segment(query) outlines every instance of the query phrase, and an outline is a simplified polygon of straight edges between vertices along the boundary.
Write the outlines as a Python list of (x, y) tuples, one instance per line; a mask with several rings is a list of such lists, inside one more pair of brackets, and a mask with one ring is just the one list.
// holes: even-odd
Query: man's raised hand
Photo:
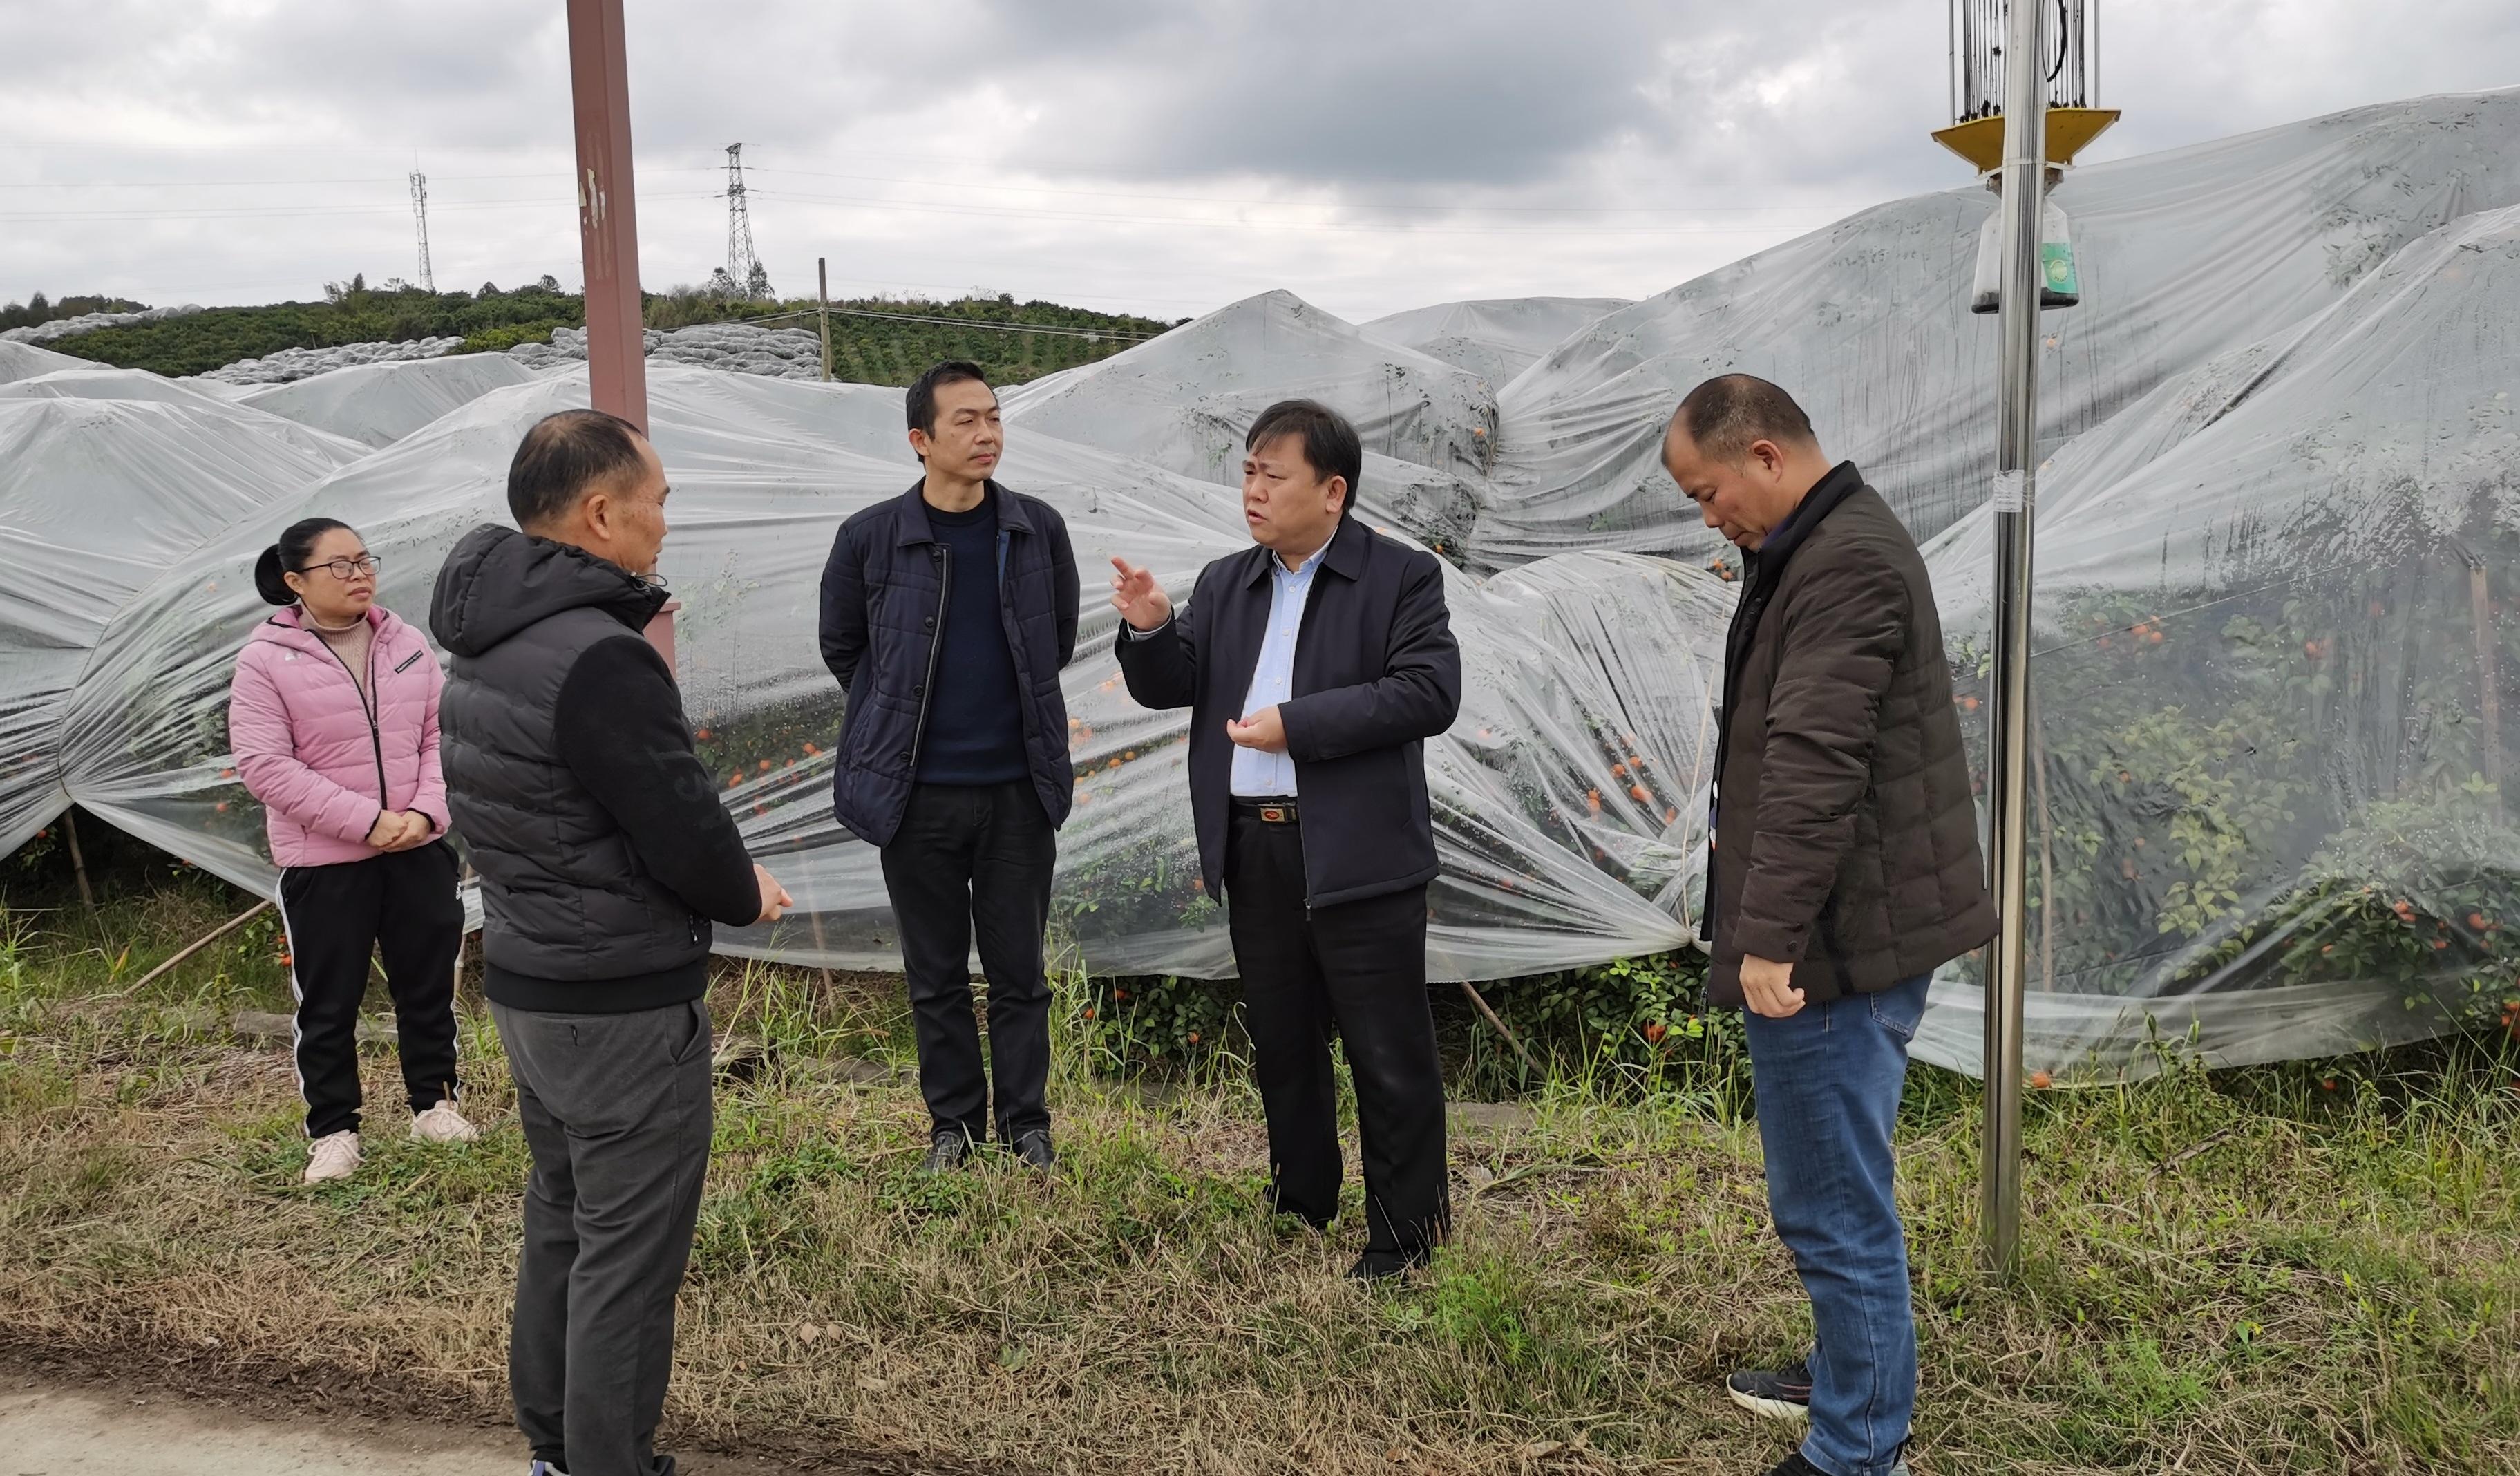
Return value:
[(1111, 603), (1132, 628), (1142, 632), (1150, 632), (1162, 626), (1171, 617), (1172, 607), (1168, 595), (1150, 572), (1114, 556)]

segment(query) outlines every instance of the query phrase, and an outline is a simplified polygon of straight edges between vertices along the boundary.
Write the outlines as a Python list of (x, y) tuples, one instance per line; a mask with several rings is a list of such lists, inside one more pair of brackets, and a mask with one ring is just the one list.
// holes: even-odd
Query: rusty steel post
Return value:
[(566, 9), (577, 165), (575, 179), (581, 240), (592, 405), (646, 428), (649, 422), (622, 0), (567, 0)]

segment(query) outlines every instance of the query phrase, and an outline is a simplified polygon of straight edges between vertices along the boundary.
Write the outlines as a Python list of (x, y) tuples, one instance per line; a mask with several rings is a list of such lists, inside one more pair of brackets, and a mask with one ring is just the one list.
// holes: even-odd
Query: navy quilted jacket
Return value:
[[(973, 576), (954, 567), (950, 553), (933, 535), (922, 495), (923, 480), (895, 499), (861, 512), (841, 524), (823, 577), (820, 636), (823, 658), (848, 693), (834, 773), (834, 813), (841, 826), (875, 846), (890, 844), (907, 803), (925, 728), (949, 580)], [(998, 513), (998, 579), (1002, 619), (1021, 693), (1024, 740), (1033, 783), (1052, 825), (1061, 825), (1072, 807), (1073, 776), (1060, 673), (1073, 657), (1079, 617), (1079, 577), (1064, 521), (1047, 502), (989, 483)]]

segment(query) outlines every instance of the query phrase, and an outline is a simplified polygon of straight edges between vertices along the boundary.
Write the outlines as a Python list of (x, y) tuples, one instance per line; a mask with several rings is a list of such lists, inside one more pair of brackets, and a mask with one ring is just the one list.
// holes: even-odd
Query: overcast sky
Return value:
[[(916, 2), (629, 0), (627, 23), (645, 285), (697, 283), (725, 258), (724, 146), (744, 143), (755, 239), (776, 290), (810, 294), (816, 255), (829, 256), (834, 294), (955, 294), (974, 287), (1172, 319), (1280, 286), (1353, 320), (1449, 298), (1539, 294), (1642, 296), (1867, 205), (1968, 178), (1926, 135), (1949, 120), (1945, 0), (920, 0)], [(564, 25), (558, 0), (0, 0), (0, 301), (41, 290), (219, 304), (315, 296), (326, 280), (415, 275), (407, 170), (428, 174), (430, 243), (440, 288), (578, 277)], [(2101, 101), (2129, 114), (2086, 160), (2140, 154), (2400, 96), (2520, 84), (2520, 5), (2508, 0), (2097, 0)]]

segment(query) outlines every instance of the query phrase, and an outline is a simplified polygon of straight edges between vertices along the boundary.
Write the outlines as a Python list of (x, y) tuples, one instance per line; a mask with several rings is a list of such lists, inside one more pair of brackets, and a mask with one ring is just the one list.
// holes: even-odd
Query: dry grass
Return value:
[[(671, 1417), (679, 1439), (772, 1451), (880, 1449), (974, 1470), (1313, 1472), (1764, 1469), (1787, 1442), (1735, 1416), (1717, 1388), (1729, 1366), (1792, 1348), (1803, 1334), (1789, 1265), (1767, 1231), (1754, 1133), (1673, 1098), (1615, 1102), (1572, 1085), (1536, 1099), (1527, 1120), (1456, 1140), (1460, 1242), (1418, 1287), (1375, 1294), (1339, 1278), (1356, 1245), (1272, 1225), (1259, 1208), (1264, 1148), (1255, 1101), (1232, 1076), (1159, 1096), (1064, 1073), (1054, 1090), (1064, 1162), (1047, 1181), (1000, 1166), (936, 1182), (914, 1173), (925, 1119), (908, 1086), (835, 1086), (801, 1068), (807, 1053), (890, 1051), (898, 1008), (861, 988), (753, 970), (725, 978), (716, 1005), (790, 1062), (721, 1092), (717, 1153), (688, 1288)], [(2034, 1101), (2027, 1264), (2013, 1289), (1992, 1290), (1974, 1271), (1974, 1089), (1920, 1070), (1902, 1146), (1925, 1358), (1920, 1467), (1929, 1471), (2504, 1471), (2520, 1467), (2520, 1159), (2510, 1063), (2463, 1055), (2408, 1081), (2371, 1064), (2328, 1093), (2303, 1073), (2174, 1074), (2140, 1088)], [(370, 1165), (349, 1185), (303, 1190), (292, 1078), (281, 1054), (245, 1052), (188, 1026), (203, 1012), (272, 1003), (270, 970), (250, 938), (133, 999), (114, 988), (218, 905), (178, 895), (105, 924), (152, 939), (119, 968), (73, 937), (0, 943), (0, 1323), (21, 1347), (187, 1358), (200, 1369), (302, 1369), (307, 1379), (402, 1385), (495, 1418), (504, 1404), (504, 1319), (524, 1154), (486, 1017), (467, 1014), (471, 1109), (493, 1130), (471, 1150), (426, 1149), (372, 1132)], [(390, 1055), (368, 1059), (369, 1100), (393, 1101)]]

